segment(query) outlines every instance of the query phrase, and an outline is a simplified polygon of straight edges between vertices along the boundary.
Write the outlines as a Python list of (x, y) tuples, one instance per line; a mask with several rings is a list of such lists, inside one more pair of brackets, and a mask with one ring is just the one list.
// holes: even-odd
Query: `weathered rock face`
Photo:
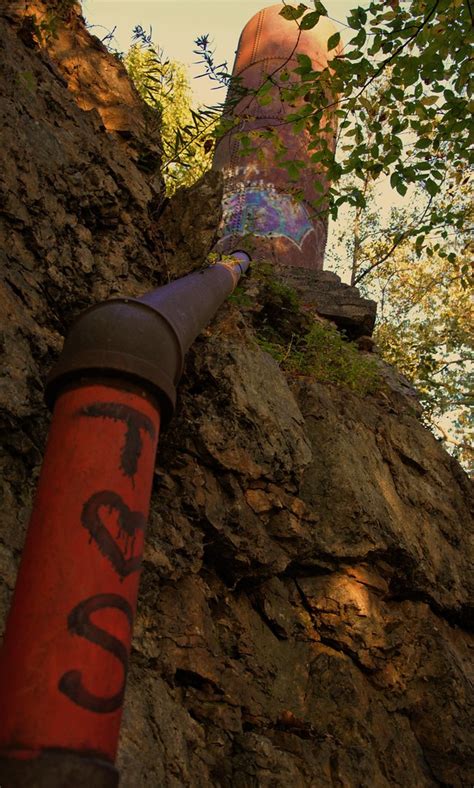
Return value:
[[(411, 413), (396, 412), (383, 395), (362, 401), (350, 393), (313, 382), (297, 383), (291, 393), (274, 363), (243, 335), (233, 316), (223, 316), (193, 350), (177, 419), (159, 454), (157, 498), (151, 524), (128, 705), (123, 737), (125, 784), (289, 785), (468, 785), (467, 707), (470, 642), (464, 629), (469, 618), (469, 573), (466, 540), (468, 486), (462, 473)], [(155, 760), (155, 744), (144, 755), (137, 726), (144, 737), (150, 716), (159, 731), (159, 764)], [(147, 690), (142, 689), (143, 667), (149, 666)], [(185, 708), (192, 724), (182, 727)], [(162, 716), (175, 720), (171, 732)]]
[[(364, 400), (347, 390), (306, 378), (288, 382), (275, 362), (257, 345), (253, 332), (236, 306), (226, 305), (190, 351), (174, 421), (160, 444), (119, 757), (123, 786), (371, 786), (470, 786), (474, 780), (469, 719), (473, 640), (469, 637), (472, 564), (469, 549), (471, 490), (465, 474), (420, 424), (410, 395), (389, 371), (386, 386)], [(212, 246), (217, 219), (215, 200), (207, 213), (196, 192), (208, 196), (219, 185), (209, 180), (172, 204), (163, 204), (157, 179), (140, 170), (131, 139), (105, 130), (103, 121), (62, 83), (62, 61), (26, 45), (18, 20), (0, 18), (0, 76), (1, 112), (0, 225), (2, 276), (2, 340), (4, 379), (1, 396), (3, 517), (0, 526), (0, 618), (2, 627), (13, 586), (48, 422), (41, 386), (72, 316), (91, 303), (117, 293), (135, 294), (198, 265), (198, 254), (185, 245), (195, 231), (203, 259)], [(37, 86), (30, 91), (21, 75), (32, 72)]]

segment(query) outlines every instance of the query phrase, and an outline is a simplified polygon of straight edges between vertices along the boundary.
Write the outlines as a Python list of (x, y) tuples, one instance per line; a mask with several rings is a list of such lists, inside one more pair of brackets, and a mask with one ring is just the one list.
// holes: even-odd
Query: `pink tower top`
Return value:
[[(285, 20), (280, 14), (283, 5), (279, 3), (260, 10), (247, 24), (240, 37), (233, 73), (243, 87), (255, 92), (270, 74), (273, 84), (268, 94), (267, 103), (262, 106), (253, 95), (245, 95), (228, 114), (239, 119), (238, 125), (218, 142), (212, 167), (224, 173), (223, 221), (218, 249), (226, 253), (236, 246), (247, 249), (254, 258), (265, 258), (282, 264), (313, 269), (322, 269), (327, 232), (327, 220), (321, 214), (322, 208), (313, 206), (313, 201), (325, 194), (329, 185), (322, 175), (318, 176), (310, 159), (315, 150), (307, 151), (311, 137), (308, 132), (295, 133), (291, 123), (284, 123), (284, 117), (296, 109), (281, 99), (281, 90), (299, 78), (291, 72), (299, 66), (297, 54), (305, 54), (311, 58), (313, 70), (323, 71), (333, 57), (340, 53), (340, 48), (327, 52), (327, 40), (337, 31), (327, 18), (322, 17), (314, 29), (301, 31), (296, 21)], [(308, 167), (301, 169), (298, 181), (291, 181), (286, 170), (275, 164), (275, 141), (260, 139), (254, 143), (258, 150), (242, 156), (240, 152), (239, 133), (273, 127), (288, 150), (286, 158), (308, 162)], [(330, 109), (321, 122), (326, 127), (325, 138), (333, 150), (337, 122)], [(303, 200), (297, 200), (292, 196), (297, 189), (303, 191)], [(318, 190), (314, 185), (316, 178), (323, 188)]]

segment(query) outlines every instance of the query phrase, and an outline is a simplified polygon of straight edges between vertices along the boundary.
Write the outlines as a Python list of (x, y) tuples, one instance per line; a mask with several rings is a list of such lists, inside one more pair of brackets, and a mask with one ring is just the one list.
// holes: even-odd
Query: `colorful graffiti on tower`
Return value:
[(284, 237), (301, 249), (304, 239), (314, 228), (310, 220), (306, 209), (302, 203), (296, 201), (291, 195), (281, 194), (266, 184), (266, 188), (242, 188), (236, 191), (228, 192), (224, 195), (223, 206), (223, 216), (221, 234), (222, 240), (235, 235), (240, 236), (250, 235), (268, 237)]

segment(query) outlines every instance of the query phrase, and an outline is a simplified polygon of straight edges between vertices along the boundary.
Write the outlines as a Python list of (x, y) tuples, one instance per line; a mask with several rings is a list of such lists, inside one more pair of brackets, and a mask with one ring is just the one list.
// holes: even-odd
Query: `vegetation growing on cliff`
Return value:
[(271, 264), (265, 262), (253, 263), (252, 279), (256, 286), (250, 284), (251, 298), (247, 293), (247, 283), (243, 283), (229, 300), (243, 309), (250, 315), (258, 344), (275, 359), (281, 368), (291, 377), (310, 376), (321, 382), (333, 383), (343, 388), (348, 388), (361, 396), (380, 390), (382, 384), (376, 361), (365, 354), (361, 354), (356, 343), (347, 341), (336, 327), (325, 320), (316, 318), (313, 314), (302, 309), (296, 291), (278, 279)]
[(379, 390), (382, 384), (377, 366), (373, 359), (361, 355), (355, 343), (345, 341), (336, 327), (314, 320), (308, 331), (302, 335), (294, 335), (287, 344), (282, 344), (281, 339), (273, 333), (270, 340), (264, 333), (256, 335), (259, 345), (274, 358), (283, 370), (293, 376), (307, 375), (321, 382), (332, 383), (343, 388), (348, 388), (361, 397)]
[(167, 59), (161, 49), (153, 43), (141, 28), (137, 27), (135, 31), (136, 42), (125, 56), (124, 63), (135, 86), (148, 107), (148, 131), (155, 134), (160, 140), (162, 151), (162, 170), (169, 196), (182, 186), (189, 187), (199, 179), (203, 173), (209, 169), (212, 160), (211, 153), (213, 149), (213, 133), (220, 110), (201, 107), (196, 110), (192, 107), (192, 95), (185, 66), (179, 62)]

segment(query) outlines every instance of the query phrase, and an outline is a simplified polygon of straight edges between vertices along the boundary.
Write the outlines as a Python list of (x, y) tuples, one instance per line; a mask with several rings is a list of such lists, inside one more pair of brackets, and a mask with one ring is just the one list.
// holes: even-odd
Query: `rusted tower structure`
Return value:
[[(327, 18), (322, 17), (314, 29), (302, 31), (296, 21), (288, 21), (281, 16), (282, 4), (278, 3), (261, 10), (247, 23), (241, 35), (233, 71), (234, 85), (243, 89), (241, 100), (233, 101), (236, 92), (231, 83), (228, 114), (235, 119), (236, 125), (219, 141), (212, 166), (224, 174), (223, 218), (219, 248), (226, 253), (234, 248), (247, 248), (255, 260), (261, 257), (292, 266), (314, 269), (322, 269), (327, 233), (327, 221), (324, 215), (324, 201), (315, 207), (314, 202), (326, 193), (329, 185), (323, 175), (315, 175), (315, 165), (310, 161), (314, 150), (308, 150), (310, 136), (308, 130), (297, 134), (285, 117), (296, 109), (282, 98), (282, 91), (300, 78), (292, 72), (299, 66), (298, 55), (310, 56), (313, 70), (322, 72), (340, 51), (339, 47), (329, 52), (327, 48), (328, 38), (337, 31)], [(307, 162), (308, 166), (301, 170), (297, 184), (289, 178), (287, 171), (275, 163), (275, 141), (260, 139), (255, 144), (257, 150), (241, 156), (240, 134), (272, 128), (288, 151), (288, 158)], [(321, 125), (325, 129), (324, 136), (330, 148), (334, 149), (336, 128), (334, 97), (330, 98), (332, 108), (325, 113)], [(254, 93), (267, 81), (270, 74), (271, 87), (266, 96), (266, 103), (260, 104)], [(304, 199), (296, 200), (293, 195), (296, 185)], [(320, 188), (315, 188), (315, 180), (319, 180)]]

